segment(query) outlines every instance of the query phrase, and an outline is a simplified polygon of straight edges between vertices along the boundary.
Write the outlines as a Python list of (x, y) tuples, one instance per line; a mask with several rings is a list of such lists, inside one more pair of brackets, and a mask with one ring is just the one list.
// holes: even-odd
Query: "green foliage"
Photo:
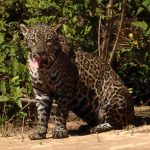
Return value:
[[(118, 71), (122, 78), (125, 82), (128, 87), (132, 88), (132, 94), (134, 98), (135, 96), (136, 102), (136, 103), (145, 102), (150, 96), (150, 37), (149, 39), (150, 33), (150, 20), (147, 20), (147, 18), (150, 14), (150, 1), (148, 0), (143, 0), (139, 2), (134, 7), (138, 6), (138, 10), (134, 12), (137, 15), (134, 21), (131, 22), (132, 30), (129, 35), (128, 40), (128, 44), (129, 44), (128, 48), (124, 48), (120, 49), (121, 50), (117, 52), (118, 58)], [(145, 17), (146, 19), (143, 18)]]
[[(0, 69), (0, 114), (2, 114), (5, 106), (5, 113), (13, 115), (18, 111), (22, 109), (22, 104), (19, 97), (32, 96), (32, 86), (31, 86), (26, 65), (26, 58), (28, 53), (23, 43), (23, 38), (20, 32), (19, 25), (21, 23), (25, 23), (31, 25), (43, 22), (53, 26), (63, 22), (63, 26), (61, 32), (67, 37), (71, 39), (76, 46), (80, 45), (82, 50), (92, 52), (96, 51), (97, 47), (97, 37), (99, 16), (101, 13), (102, 21), (105, 21), (106, 15), (106, 7), (107, 1), (103, 0), (65, 0), (67, 1), (59, 0), (4, 0), (0, 0)], [(118, 51), (117, 56), (119, 67), (118, 71), (126, 83), (129, 87), (134, 96), (139, 96), (142, 98), (141, 94), (144, 88), (142, 87), (147, 87), (146, 90), (149, 90), (148, 86), (149, 82), (149, 66), (148, 62), (149, 58), (149, 41), (148, 36), (150, 32), (149, 25), (150, 21), (146, 19), (149, 18), (150, 6), (149, 0), (140, 0), (140, 4), (138, 0), (130, 1), (128, 2), (131, 7), (131, 13), (126, 12), (126, 17), (134, 18), (131, 25), (133, 28), (136, 27), (136, 30), (133, 31), (134, 39), (129, 39), (129, 48), (122, 48)], [(121, 1), (118, 0), (114, 2), (114, 15), (116, 19), (121, 9)], [(139, 71), (133, 71), (129, 74), (131, 79), (126, 79), (129, 77), (127, 74), (134, 68)], [(145, 17), (141, 16), (144, 14)], [(3, 120), (7, 120), (7, 118)]]
[(137, 15), (138, 15), (144, 11), (146, 10), (150, 12), (150, 1), (148, 0), (143, 0), (139, 8), (138, 7)]
[(141, 38), (139, 38), (139, 33), (134, 33), (133, 38), (128, 41), (130, 45), (130, 47), (128, 48), (124, 48), (120, 49), (117, 53), (118, 59), (118, 72), (126, 84), (130, 89), (131, 92), (131, 88), (133, 97), (135, 97), (136, 101), (138, 104), (145, 99), (146, 100), (148, 99), (150, 92), (149, 93), (150, 87), (149, 89), (150, 85), (150, 53), (149, 49), (150, 49), (148, 38), (143, 35), (141, 35), (140, 34)]
[(134, 21), (133, 23), (132, 21), (132, 25), (133, 25), (142, 29), (145, 31), (148, 27), (148, 24), (144, 21)]
[(134, 25), (141, 28), (142, 29), (147, 30), (148, 28), (149, 19), (148, 17), (150, 13), (150, 1), (148, 0), (139, 0), (141, 1), (137, 0), (134, 0), (134, 9), (133, 13), (134, 11), (133, 15), (136, 16), (136, 20), (134, 24), (133, 22)]
[[(60, 20), (68, 20), (63, 24), (62, 32), (68, 37), (73, 40), (75, 44), (80, 44), (83, 49), (88, 49), (93, 52), (96, 48), (96, 40), (91, 39), (95, 33), (91, 32), (96, 25), (92, 27), (90, 18), (92, 18), (88, 13), (89, 5), (90, 1), (86, 0), (82, 2), (77, 2), (69, 0), (65, 1), (61, 0), (59, 2), (54, 0), (39, 0), (35, 1), (31, 0), (0, 0), (0, 65), (0, 115), (0, 125), (7, 121), (13, 116), (18, 116), (18, 114), (24, 118), (22, 107), (23, 109), (22, 103), (20, 99), (22, 97), (27, 97), (32, 95), (32, 86), (31, 86), (26, 65), (27, 51), (23, 43), (23, 37), (21, 34), (19, 27), (20, 23), (25, 23), (29, 25), (32, 25), (43, 22), (54, 26), (61, 22)], [(96, 0), (92, 2), (97, 3)], [(95, 39), (97, 38), (95, 35)]]

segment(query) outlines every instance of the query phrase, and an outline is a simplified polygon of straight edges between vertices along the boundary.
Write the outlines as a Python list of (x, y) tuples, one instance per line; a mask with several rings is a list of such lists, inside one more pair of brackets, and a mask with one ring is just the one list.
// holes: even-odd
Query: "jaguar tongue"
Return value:
[(29, 62), (29, 66), (33, 68), (40, 68), (41, 65), (42, 67), (42, 59), (40, 58), (34, 58)]

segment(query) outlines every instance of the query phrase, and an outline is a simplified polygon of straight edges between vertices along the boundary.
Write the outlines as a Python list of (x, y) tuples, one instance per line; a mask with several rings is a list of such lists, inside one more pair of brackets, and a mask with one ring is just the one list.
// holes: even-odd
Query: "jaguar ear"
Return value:
[(29, 30), (29, 28), (24, 24), (20, 24), (20, 28), (21, 30), (23, 35), (26, 36)]
[(60, 33), (63, 26), (62, 24), (58, 24), (55, 28), (55, 32), (58, 33)]

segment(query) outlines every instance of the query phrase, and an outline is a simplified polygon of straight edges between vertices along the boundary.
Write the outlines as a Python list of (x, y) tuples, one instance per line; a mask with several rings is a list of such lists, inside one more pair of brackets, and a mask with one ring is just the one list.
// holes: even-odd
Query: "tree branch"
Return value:
[[(36, 103), (37, 101), (34, 99), (24, 98), (20, 98), (21, 102), (28, 103), (28, 105), (32, 103)], [(52, 105), (53, 107), (57, 107), (57, 104), (53, 103)]]
[(100, 49), (101, 40), (100, 36), (101, 30), (101, 15), (99, 16), (99, 20), (98, 33), (98, 55), (100, 58), (101, 54), (101, 50), (100, 52), (101, 48)]
[(124, 19), (124, 15), (125, 11), (126, 0), (123, 0), (122, 5), (121, 19), (120, 22), (118, 31), (114, 46), (113, 47), (113, 48), (110, 55), (109, 64), (112, 64), (114, 56), (116, 50), (120, 35), (123, 23)]
[(107, 14), (106, 27), (104, 33), (102, 45), (102, 47), (100, 51), (100, 56), (103, 60), (108, 61), (108, 52), (110, 37), (111, 30), (113, 22), (113, 18), (112, 20), (113, 16), (113, 0), (109, 0), (109, 2), (107, 6)]

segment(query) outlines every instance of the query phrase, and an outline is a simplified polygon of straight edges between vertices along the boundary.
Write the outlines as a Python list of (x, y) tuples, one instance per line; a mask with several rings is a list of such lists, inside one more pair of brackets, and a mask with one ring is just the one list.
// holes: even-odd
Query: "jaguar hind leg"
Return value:
[(109, 131), (113, 129), (113, 127), (108, 123), (102, 123), (104, 124), (100, 124), (96, 126), (91, 128), (90, 131), (90, 133), (99, 133)]
[(99, 124), (93, 127), (94, 126), (86, 125), (81, 125), (79, 128), (79, 132), (83, 134), (91, 133), (95, 134), (93, 133), (97, 133), (106, 132), (111, 130), (114, 128), (108, 123), (101, 123), (103, 124)]

